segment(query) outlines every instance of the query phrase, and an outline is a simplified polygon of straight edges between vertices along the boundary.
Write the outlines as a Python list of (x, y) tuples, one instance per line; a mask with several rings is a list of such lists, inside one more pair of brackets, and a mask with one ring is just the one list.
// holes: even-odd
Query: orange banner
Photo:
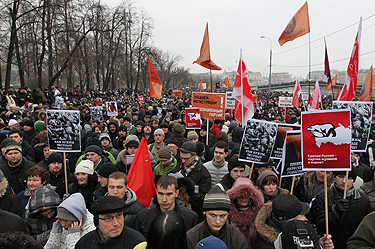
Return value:
[(202, 118), (213, 119), (217, 119), (224, 120), (225, 116), (225, 94), (217, 93), (207, 93), (193, 92), (192, 95), (192, 107), (196, 108), (200, 108), (200, 113)]
[(199, 85), (199, 92), (201, 92), (203, 88), (203, 86), (200, 80)]
[(149, 81), (150, 93), (150, 97), (154, 97), (160, 99), (161, 99), (162, 95), (162, 87), (163, 85), (151, 62), (151, 61), (148, 57), (148, 64), (150, 83)]
[(306, 1), (304, 5), (298, 10), (288, 24), (284, 31), (281, 35), (278, 41), (281, 46), (285, 43), (289, 41), (291, 41), (298, 37), (302, 36), (310, 32), (309, 23), (308, 6)]
[(229, 84), (229, 80), (227, 76), (224, 81), (224, 85), (228, 87), (231, 86)]
[(182, 90), (173, 90), (173, 97), (182, 97)]
[(256, 103), (257, 101), (257, 96), (258, 98), (257, 94), (253, 94), (253, 102)]

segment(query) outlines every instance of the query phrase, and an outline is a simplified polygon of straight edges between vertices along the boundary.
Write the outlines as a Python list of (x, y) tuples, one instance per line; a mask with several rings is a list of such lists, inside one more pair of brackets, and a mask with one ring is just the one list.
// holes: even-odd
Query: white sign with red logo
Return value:
[(200, 109), (198, 108), (185, 108), (186, 122), (186, 129), (200, 129), (201, 127), (201, 122)]
[(144, 100), (143, 96), (138, 96), (139, 103), (142, 104), (144, 103)]
[(293, 97), (281, 97), (280, 95), (279, 100), (279, 107), (283, 107), (285, 108), (289, 107), (293, 107), (292, 103), (293, 99)]

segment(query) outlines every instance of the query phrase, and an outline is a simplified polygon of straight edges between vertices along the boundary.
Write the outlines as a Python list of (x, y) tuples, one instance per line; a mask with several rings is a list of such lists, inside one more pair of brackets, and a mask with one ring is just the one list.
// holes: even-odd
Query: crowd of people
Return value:
[[(147, 91), (135, 90), (80, 91), (77, 87), (66, 91), (56, 86), (49, 89), (36, 89), (20, 88), (17, 92), (12, 88), (0, 92), (0, 150), (0, 248), (129, 248), (146, 249), (176, 248), (181, 249), (210, 248), (250, 249), (277, 248), (375, 248), (375, 226), (373, 222), (375, 209), (374, 138), (371, 132), (367, 153), (351, 153), (352, 167), (347, 181), (344, 172), (327, 172), (329, 235), (325, 231), (324, 173), (319, 171), (306, 172), (295, 181), (293, 194), (288, 193), (293, 183), (285, 178), (280, 185), (280, 176), (274, 172), (274, 160), (261, 164), (252, 165), (239, 159), (239, 152), (244, 131), (244, 127), (234, 119), (234, 112), (226, 109), (225, 120), (202, 120), (201, 129), (192, 130), (186, 129), (185, 108), (191, 107), (191, 90), (187, 88), (182, 97), (175, 97), (167, 90), (161, 100), (151, 98)], [(49, 149), (46, 122), (46, 111), (56, 109), (55, 97), (64, 98), (63, 110), (78, 110), (80, 114), (80, 128), (81, 152), (68, 152), (64, 155)], [(146, 139), (153, 173), (156, 194), (147, 205), (141, 203), (135, 191), (128, 187), (127, 174), (137, 164), (133, 160), (142, 139)], [(300, 108), (278, 108), (278, 96), (291, 96), (281, 92), (257, 92), (256, 110), (253, 118), (280, 123), (299, 124), (304, 102), (300, 101)], [(118, 116), (108, 116), (105, 107), (106, 101), (117, 101)], [(89, 109), (94, 106), (102, 106), (103, 120), (93, 119)], [(328, 96), (323, 99), (323, 109), (330, 109), (333, 99)], [(139, 103), (138, 98), (141, 94), (145, 103)]]

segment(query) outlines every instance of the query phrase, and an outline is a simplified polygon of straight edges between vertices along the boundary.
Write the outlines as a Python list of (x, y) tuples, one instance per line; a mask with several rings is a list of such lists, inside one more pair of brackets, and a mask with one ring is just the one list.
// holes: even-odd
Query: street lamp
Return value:
[(271, 75), (272, 59), (272, 42), (270, 38), (265, 36), (261, 36), (260, 38), (265, 38), (269, 40), (270, 42), (270, 64), (269, 69), (270, 67), (269, 72), (269, 92), (271, 92)]

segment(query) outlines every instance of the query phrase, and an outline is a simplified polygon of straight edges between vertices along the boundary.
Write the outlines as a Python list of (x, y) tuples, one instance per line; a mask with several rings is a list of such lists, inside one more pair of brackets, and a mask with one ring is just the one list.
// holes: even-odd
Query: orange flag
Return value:
[(229, 84), (229, 80), (227, 76), (224, 81), (224, 85), (228, 87), (231, 86)]
[(370, 101), (370, 100), (372, 96), (372, 82), (373, 67), (371, 66), (368, 72), (366, 77), (358, 100), (361, 101)]
[(330, 90), (332, 87), (333, 86), (335, 86), (337, 81), (337, 74), (331, 79), (331, 83), (328, 83), (325, 87), (325, 88)]
[(151, 61), (148, 57), (148, 66), (150, 82), (149, 81), (150, 93), (150, 97), (154, 97), (160, 99), (161, 99), (162, 95), (162, 89), (163, 85), (151, 62)]
[(337, 100), (340, 94), (340, 85), (338, 88), (337, 94), (335, 100)]
[(191, 88), (190, 83), (188, 83), (188, 86), (190, 90)]
[(309, 23), (308, 6), (306, 1), (304, 5), (298, 10), (288, 24), (284, 31), (281, 35), (278, 41), (281, 46), (285, 43), (289, 41), (291, 41), (298, 37), (302, 36), (310, 32)]
[(206, 68), (213, 70), (221, 70), (221, 67), (217, 66), (211, 59), (210, 54), (209, 37), (208, 30), (208, 24), (207, 22), (203, 40), (200, 51), (200, 55), (197, 59), (197, 60), (193, 62), (193, 64), (196, 63)]
[(210, 81), (209, 88), (208, 86), (207, 91), (211, 91), (212, 90), (212, 86)]
[(128, 182), (128, 187), (136, 193), (137, 199), (142, 204), (146, 207), (150, 206), (151, 199), (155, 196), (156, 192), (153, 174), (151, 164), (150, 158), (147, 145), (147, 140), (143, 137), (139, 145), (132, 163), (131, 167), (127, 176)]
[(199, 92), (201, 92), (203, 88), (203, 86), (200, 80), (199, 85)]

